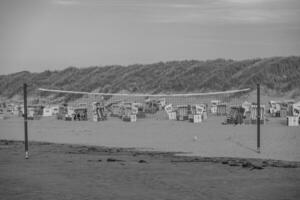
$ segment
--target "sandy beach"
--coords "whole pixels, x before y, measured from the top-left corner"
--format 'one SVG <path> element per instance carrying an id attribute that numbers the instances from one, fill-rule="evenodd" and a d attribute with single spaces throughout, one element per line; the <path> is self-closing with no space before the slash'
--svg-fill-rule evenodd
<path id="1" fill-rule="evenodd" d="M 300 200 L 300 0 L 152 0 L 0 0 L 0 200 Z"/>
<path id="2" fill-rule="evenodd" d="M 29 160 L 24 159 L 23 128 L 24 124 L 21 118 L 14 118 L 0 121 L 0 196 L 4 199 L 128 199 L 264 199 L 300 199 L 300 182 L 299 127 L 287 127 L 281 119 L 275 119 L 262 126 L 262 153 L 256 153 L 256 125 L 221 125 L 223 118 L 211 118 L 200 124 L 194 124 L 186 122 L 151 120 L 140 120 L 135 123 L 126 123 L 116 119 L 110 119 L 104 122 L 72 122 L 60 121 L 53 118 L 44 118 L 40 120 L 29 121 Z"/>
<path id="3" fill-rule="evenodd" d="M 221 125 L 226 117 L 220 117 L 210 116 L 208 119 L 198 124 L 188 123 L 190 122 L 148 119 L 141 119 L 134 123 L 127 123 L 115 118 L 110 118 L 106 121 L 99 122 L 83 121 L 64 121 L 53 118 L 45 117 L 39 120 L 32 120 L 28 122 L 29 140 L 34 141 L 75 144 L 102 146 L 136 148 L 151 150 L 162 151 L 185 152 L 185 155 L 192 155 L 208 157 L 231 157 L 254 158 L 294 161 L 300 161 L 300 127 L 287 127 L 285 118 L 272 118 L 261 126 L 261 153 L 257 153 L 256 148 L 257 136 L 256 129 L 256 125 Z M 13 118 L 6 120 L 0 120 L 0 139 L 15 140 L 24 140 L 24 123 L 22 118 Z"/>
<path id="4" fill-rule="evenodd" d="M 138 151 L 131 148 L 115 148 L 34 142 L 30 142 L 30 158 L 26 160 L 24 156 L 24 146 L 23 142 L 0 140 L 0 191 L 1 199 L 126 199 L 257 199 L 299 199 L 300 172 L 299 163 L 295 162 L 283 162 L 270 160 L 192 157 L 177 156 L 169 152 Z"/>

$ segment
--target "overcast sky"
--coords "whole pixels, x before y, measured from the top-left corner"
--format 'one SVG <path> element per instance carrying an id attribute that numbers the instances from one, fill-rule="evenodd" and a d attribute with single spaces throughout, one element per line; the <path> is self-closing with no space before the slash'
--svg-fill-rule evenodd
<path id="1" fill-rule="evenodd" d="M 23 70 L 38 72 L 48 69 L 50 70 L 61 69 L 71 66 L 84 67 L 97 65 L 97 66 L 118 64 L 125 65 L 137 63 L 149 63 L 174 60 L 193 59 L 205 60 L 218 58 L 243 59 L 258 57 L 300 55 L 300 0 L 150 0 L 13 0 L 0 0 L 0 74 L 6 74 Z"/>

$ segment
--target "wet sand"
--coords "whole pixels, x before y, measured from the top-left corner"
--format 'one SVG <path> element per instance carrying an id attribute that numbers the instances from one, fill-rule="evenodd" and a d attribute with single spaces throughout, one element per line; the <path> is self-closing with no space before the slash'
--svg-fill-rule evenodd
<path id="1" fill-rule="evenodd" d="M 300 163 L 272 160 L 225 158 L 193 157 L 177 156 L 172 152 L 139 151 L 133 148 L 114 148 L 94 146 L 87 146 L 68 144 L 60 144 L 36 142 L 30 142 L 30 159 L 24 159 L 24 146 L 23 142 L 0 140 L 0 199 L 131 199 L 242 199 L 300 199 Z"/>

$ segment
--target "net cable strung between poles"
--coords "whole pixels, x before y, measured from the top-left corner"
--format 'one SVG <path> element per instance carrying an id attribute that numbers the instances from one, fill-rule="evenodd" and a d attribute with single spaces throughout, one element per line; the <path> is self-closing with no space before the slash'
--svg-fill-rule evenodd
<path id="1" fill-rule="evenodd" d="M 73 108 L 80 107 L 86 107 L 88 118 L 92 120 L 95 110 L 96 104 L 102 102 L 105 106 L 105 111 L 107 116 L 117 116 L 124 115 L 134 105 L 137 109 L 136 114 L 144 113 L 137 118 L 167 119 L 169 118 L 167 113 L 175 110 L 179 113 L 183 115 L 186 113 L 190 106 L 197 105 L 201 105 L 206 112 L 210 113 L 212 110 L 210 106 L 215 103 L 215 104 L 224 105 L 224 109 L 220 115 L 226 115 L 229 105 L 240 105 L 247 100 L 251 88 L 224 91 L 200 93 L 172 94 L 148 94 L 126 93 L 104 93 L 90 92 L 74 91 L 39 88 L 40 98 L 44 98 L 45 104 L 57 104 L 58 100 L 56 99 L 60 99 L 60 103 L 64 103 Z"/>

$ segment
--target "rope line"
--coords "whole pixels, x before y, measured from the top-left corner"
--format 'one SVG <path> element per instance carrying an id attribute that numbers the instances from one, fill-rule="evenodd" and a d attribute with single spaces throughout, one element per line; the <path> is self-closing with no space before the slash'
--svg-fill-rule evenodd
<path id="1" fill-rule="evenodd" d="M 198 93 L 177 94 L 136 94 L 134 93 L 130 94 L 112 93 L 104 93 L 86 92 L 76 91 L 60 90 L 48 89 L 42 88 L 38 88 L 39 91 L 51 92 L 60 93 L 79 94 L 94 95 L 98 95 L 121 96 L 127 96 L 146 97 L 146 96 L 153 97 L 173 97 L 180 96 L 208 96 L 213 95 L 230 94 L 244 92 L 250 91 L 250 88 L 243 89 L 237 90 L 231 90 L 216 92 Z"/>

